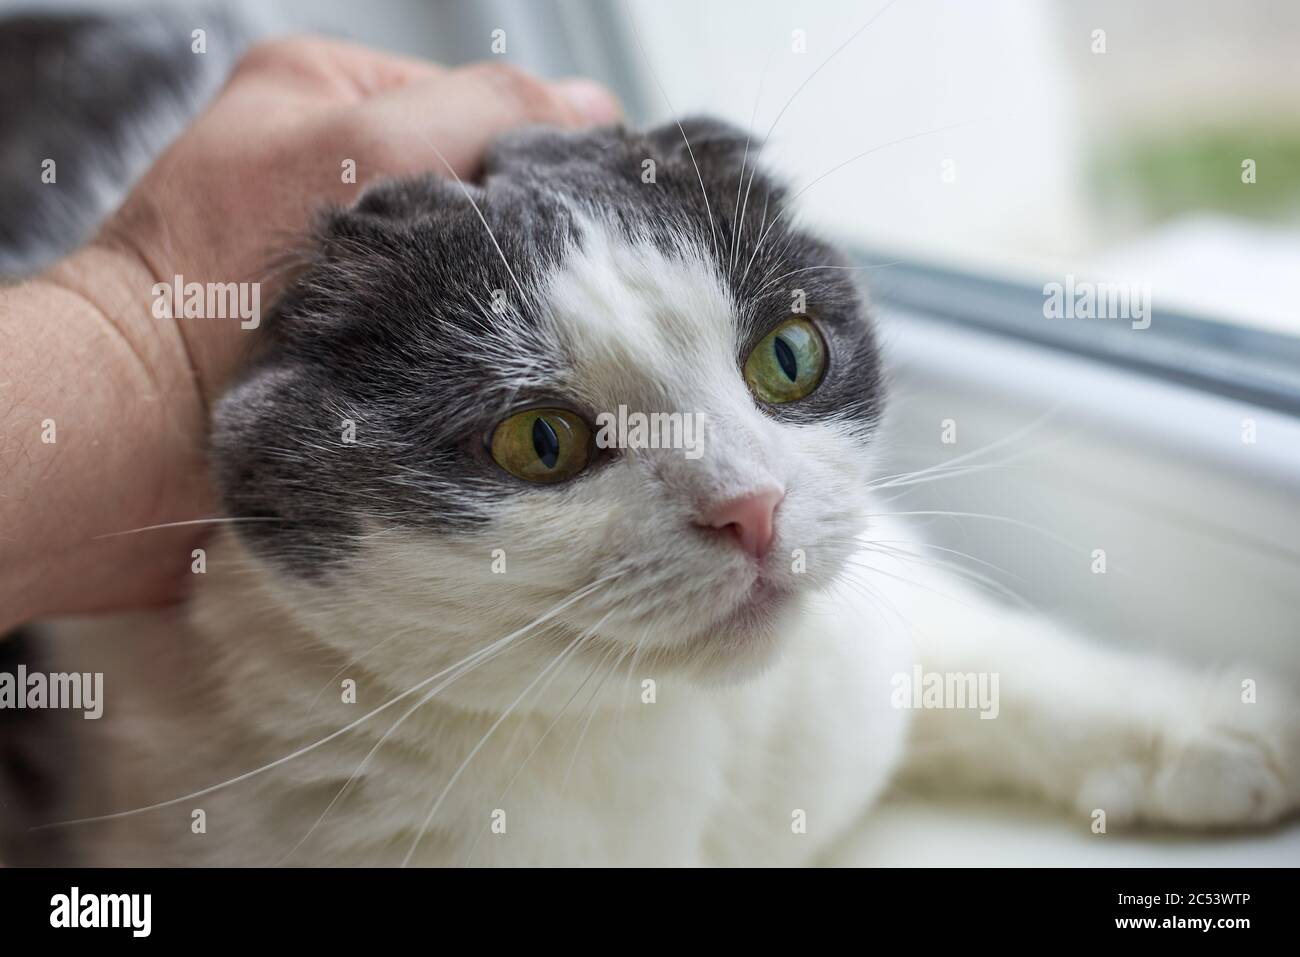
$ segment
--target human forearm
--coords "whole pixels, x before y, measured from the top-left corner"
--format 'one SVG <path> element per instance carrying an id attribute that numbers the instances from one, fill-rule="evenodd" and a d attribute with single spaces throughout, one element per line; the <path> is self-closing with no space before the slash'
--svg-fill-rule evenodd
<path id="1" fill-rule="evenodd" d="M 201 451 L 193 437 L 201 435 L 204 410 L 176 323 L 152 319 L 148 306 L 154 278 L 129 253 L 94 244 L 35 278 L 0 291 L 0 452 L 0 630 L 41 615 L 157 602 L 173 597 L 186 569 L 192 528 L 124 535 L 123 530 L 195 517 L 207 505 Z M 123 566 L 135 568 L 140 574 L 122 576 Z"/>

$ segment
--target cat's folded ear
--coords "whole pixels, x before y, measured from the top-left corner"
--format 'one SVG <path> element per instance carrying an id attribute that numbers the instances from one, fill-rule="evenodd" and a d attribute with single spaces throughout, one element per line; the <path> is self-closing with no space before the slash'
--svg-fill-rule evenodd
<path id="1" fill-rule="evenodd" d="M 347 310 L 333 307 L 355 295 L 357 283 L 377 284 L 387 280 L 385 274 L 412 243 L 420 225 L 434 219 L 443 222 L 473 211 L 469 197 L 479 203 L 483 190 L 473 183 L 461 184 L 429 174 L 378 181 L 366 187 L 351 206 L 327 206 L 316 213 L 311 231 L 299 245 L 287 247 L 268 267 L 284 279 L 286 287 L 268 315 L 268 328 L 283 333 L 291 326 L 309 326 L 334 317 L 346 316 Z M 314 277 L 307 286 L 298 286 L 298 280 L 309 272 Z"/>
<path id="2" fill-rule="evenodd" d="M 612 126 L 575 130 L 544 126 L 525 126 L 503 134 L 491 144 L 484 159 L 484 182 L 498 176 L 510 178 L 524 174 L 554 174 L 559 167 L 586 169 L 607 162 L 609 149 L 625 141 L 626 134 L 622 127 Z"/>
<path id="3" fill-rule="evenodd" d="M 504 135 L 494 142 L 486 157 L 484 166 L 486 177 L 526 174 L 552 176 L 567 168 L 577 177 L 594 170 L 605 172 L 630 168 L 639 173 L 641 160 L 652 159 L 661 163 L 690 163 L 692 158 L 703 169 L 707 166 L 739 166 L 747 150 L 751 156 L 759 149 L 759 141 L 743 129 L 721 120 L 700 116 L 666 123 L 643 133 L 631 131 L 619 125 L 579 130 L 564 130 L 551 127 L 526 127 Z"/>
<path id="4" fill-rule="evenodd" d="M 395 244 L 409 242 L 410 229 L 421 222 L 471 210 L 471 202 L 481 202 L 482 188 L 472 183 L 463 184 L 430 174 L 379 181 L 366 187 L 352 205 L 327 208 L 318 215 L 313 238 L 315 254 L 327 260 L 338 258 L 351 262 L 388 250 Z"/>
<path id="5" fill-rule="evenodd" d="M 352 206 L 344 208 L 337 218 L 358 220 L 375 219 L 391 222 L 419 219 L 452 205 L 464 204 L 466 191 L 477 200 L 481 190 L 471 182 L 463 185 L 434 175 L 423 175 L 380 181 L 366 187 Z"/>
<path id="6" fill-rule="evenodd" d="M 728 122 L 708 116 L 695 116 L 676 121 L 669 121 L 647 132 L 645 137 L 662 157 L 689 162 L 692 158 L 701 166 L 710 161 L 739 164 L 746 152 L 751 156 L 760 150 L 761 141 L 749 131 Z"/>

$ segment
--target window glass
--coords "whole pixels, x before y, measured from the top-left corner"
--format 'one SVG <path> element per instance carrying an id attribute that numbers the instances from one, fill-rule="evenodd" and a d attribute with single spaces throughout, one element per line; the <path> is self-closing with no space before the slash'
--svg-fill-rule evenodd
<path id="1" fill-rule="evenodd" d="M 1104 282 L 1143 288 L 1157 307 L 1300 336 L 1296 289 L 1300 264 L 1300 5 L 1290 0 L 983 0 L 823 0 L 801 3 L 788 0 L 633 0 L 634 58 L 645 74 L 646 108 L 655 120 L 697 112 L 714 112 L 768 135 L 767 161 L 791 178 L 807 216 L 864 246 L 1042 284 Z"/>

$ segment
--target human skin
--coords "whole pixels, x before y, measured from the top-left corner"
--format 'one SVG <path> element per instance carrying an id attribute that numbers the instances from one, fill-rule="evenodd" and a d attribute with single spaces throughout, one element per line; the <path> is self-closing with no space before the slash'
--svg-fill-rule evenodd
<path id="1" fill-rule="evenodd" d="M 93 241 L 37 277 L 0 290 L 0 634 L 33 618 L 157 606 L 181 599 L 191 575 L 192 553 L 219 515 L 208 475 L 205 444 L 209 408 L 262 333 L 237 319 L 157 318 L 153 287 L 180 274 L 186 282 L 259 283 L 263 310 L 275 298 L 285 256 L 305 235 L 313 211 L 327 203 L 347 204 L 371 179 L 426 171 L 470 179 L 477 174 L 485 148 L 500 132 L 531 123 L 577 126 L 615 121 L 620 110 L 608 92 L 585 80 L 545 82 L 499 63 L 453 69 L 312 37 L 259 44 L 241 60 L 223 91 L 152 167 Z M 355 161 L 355 183 L 345 181 L 344 163 Z"/>

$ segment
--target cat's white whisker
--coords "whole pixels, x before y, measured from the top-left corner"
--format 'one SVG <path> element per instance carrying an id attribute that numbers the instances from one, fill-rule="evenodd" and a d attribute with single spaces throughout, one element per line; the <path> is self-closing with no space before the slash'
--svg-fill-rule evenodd
<path id="1" fill-rule="evenodd" d="M 899 260 L 890 262 L 856 266 L 842 265 L 817 265 L 804 267 L 790 271 L 771 279 L 764 278 L 761 286 L 752 294 L 755 299 L 759 298 L 769 289 L 788 278 L 800 273 L 817 270 L 835 270 L 859 272 L 899 265 L 903 260 Z"/>
<path id="2" fill-rule="evenodd" d="M 408 866 L 443 801 L 477 754 L 487 742 L 498 727 L 508 719 L 514 710 L 533 687 L 564 660 L 561 654 L 535 677 L 525 688 L 497 717 L 487 731 L 467 755 L 435 800 L 401 863 L 402 868 Z M 576 645 L 582 638 L 581 634 L 571 643 L 570 647 Z"/>
<path id="3" fill-rule="evenodd" d="M 573 701 L 577 699 L 589 679 L 590 675 L 577 685 L 521 762 L 494 803 L 496 807 L 502 806 L 513 787 L 533 756 L 540 748 L 551 732 L 563 718 Z M 604 616 L 582 634 L 579 641 L 572 644 L 561 654 L 574 655 L 578 653 L 585 642 L 598 633 L 613 611 Z M 490 821 L 483 825 L 470 848 L 464 864 L 469 867 L 478 844 L 490 826 Z M 520 725 L 502 753 L 507 755 L 511 753 L 522 729 Z M 538 690 L 537 696 L 543 695 L 560 672 L 558 668 Z"/>
<path id="4" fill-rule="evenodd" d="M 847 544 L 888 545 L 903 548 L 907 547 L 935 549 L 984 566 L 992 570 L 1024 582 L 1023 578 L 1000 566 L 961 550 L 921 540 L 883 540 L 859 538 L 855 539 L 830 539 Z"/>
<path id="5" fill-rule="evenodd" d="M 327 682 L 314 697 L 308 709 L 308 716 L 312 713 L 325 691 L 330 689 L 340 677 L 367 657 L 397 638 L 408 636 L 419 631 L 419 628 L 408 628 L 394 632 L 351 659 L 335 672 Z"/>
<path id="6" fill-rule="evenodd" d="M 559 794 L 563 795 L 583 741 L 598 709 L 598 700 L 610 676 L 616 671 L 618 666 L 631 649 L 625 648 L 619 654 L 610 669 L 597 685 L 588 701 L 588 716 L 579 736 L 562 781 Z M 619 649 L 617 644 L 610 643 L 610 647 L 601 658 L 593 671 L 603 667 L 608 659 Z"/>
<path id="7" fill-rule="evenodd" d="M 896 580 L 911 587 L 917 588 L 961 605 L 970 606 L 973 604 L 964 598 L 945 592 L 902 575 L 881 568 L 877 565 L 865 560 L 851 558 L 845 561 L 845 565 L 874 575 L 879 574 Z"/>
<path id="8" fill-rule="evenodd" d="M 1006 599 L 1023 608 L 1034 609 L 1033 605 L 1017 592 L 995 578 L 972 569 L 961 563 L 913 553 L 903 548 L 887 546 L 877 542 L 873 544 L 866 550 L 897 558 L 902 561 L 915 563 L 945 570 L 994 593 L 997 597 Z"/>
<path id="9" fill-rule="evenodd" d="M 277 866 L 282 865 L 306 842 L 346 793 L 386 742 L 404 723 L 438 694 L 467 674 L 513 648 L 518 647 L 539 633 L 535 631 L 510 645 L 494 649 L 490 653 L 476 652 L 454 667 L 455 671 L 432 688 L 396 720 L 372 747 L 307 832 L 292 849 L 277 862 Z"/>
<path id="10" fill-rule="evenodd" d="M 791 95 L 773 120 L 764 138 L 764 142 L 769 140 L 780 121 L 798 96 L 828 64 L 890 9 L 899 0 L 888 0 L 875 14 L 852 33 L 807 76 Z"/>
<path id="11" fill-rule="evenodd" d="M 609 669 L 597 684 L 586 704 L 587 718 L 582 722 L 580 732 L 558 791 L 559 797 L 563 798 L 584 740 L 599 709 L 598 701 L 609 679 L 617 670 L 619 666 L 631 649 L 626 647 L 614 660 Z M 583 683 L 584 685 L 604 666 L 618 646 L 611 643 L 610 647 L 593 668 Z M 568 742 L 567 738 L 558 751 L 562 753 Z"/>
<path id="12" fill-rule="evenodd" d="M 741 191 L 745 184 L 745 172 L 752 139 L 752 132 L 757 115 L 758 106 L 761 99 L 763 86 L 774 54 L 770 51 L 760 75 L 749 124 L 746 130 L 746 138 L 737 185 L 735 206 L 733 210 L 733 220 L 728 274 L 729 278 L 734 275 L 734 270 L 737 260 L 737 252 L 745 210 L 741 206 Z M 745 199 L 749 198 L 747 189 L 745 189 Z M 753 176 L 751 171 L 751 185 Z"/>
<path id="13" fill-rule="evenodd" d="M 875 584 L 852 574 L 841 574 L 832 581 L 830 588 L 835 589 L 845 588 L 862 598 L 866 599 L 879 614 L 889 613 L 900 627 L 903 634 L 911 634 L 910 624 L 894 602 L 886 597 L 883 591 L 877 588 Z"/>
<path id="14" fill-rule="evenodd" d="M 364 715 L 328 735 L 275 760 L 216 784 L 164 801 L 123 811 L 38 825 L 30 829 L 34 831 L 121 819 L 180 804 L 218 791 L 250 779 L 310 753 L 350 732 L 367 721 L 420 691 L 460 665 L 455 665 L 427 678 Z M 504 647 L 520 635 L 543 623 L 584 598 L 601 585 L 616 578 L 623 573 L 617 572 L 597 580 L 585 586 L 529 624 L 492 643 L 489 648 L 494 649 Z"/>
<path id="15" fill-rule="evenodd" d="M 814 69 L 801 83 L 778 112 L 763 137 L 763 143 L 769 142 L 777 126 L 797 97 L 826 66 L 895 4 L 898 0 L 889 1 L 868 20 L 858 28 Z M 766 222 L 767 200 L 765 195 L 763 215 L 760 225 L 760 238 L 755 250 L 755 255 L 766 235 L 762 228 Z M 747 207 L 749 194 L 753 181 L 752 172 L 749 185 L 746 189 L 744 206 Z M 741 283 L 749 273 L 748 263 Z M 744 217 L 744 207 L 740 217 Z"/>
<path id="16" fill-rule="evenodd" d="M 1057 543 L 1075 551 L 1086 552 L 1083 546 L 1037 524 L 1007 516 L 963 511 L 933 509 L 892 512 L 871 512 L 872 517 L 913 517 L 928 516 L 978 519 L 1005 523 L 1030 530 L 1042 535 Z"/>
<path id="17" fill-rule="evenodd" d="M 506 257 L 498 240 L 468 188 L 454 168 L 438 148 L 421 132 L 417 130 L 417 134 L 437 156 L 458 184 L 464 196 L 471 205 L 487 233 L 511 280 L 520 295 L 520 303 L 527 301 L 528 297 Z"/>
<path id="18" fill-rule="evenodd" d="M 953 469 L 961 463 L 971 460 L 1019 440 L 1046 426 L 1059 411 L 1064 402 L 1058 401 L 1029 423 L 1013 432 L 983 446 L 938 464 L 915 471 L 882 477 L 868 486 L 873 491 L 885 488 L 893 487 L 897 484 L 908 484 L 913 480 L 931 473 L 944 472 Z M 985 468 L 998 467 L 1022 455 L 1041 450 L 1042 446 L 1034 449 L 1022 450 L 999 462 L 980 467 Z M 1057 443 L 1070 436 L 1068 435 L 1056 438 Z"/>
<path id="19" fill-rule="evenodd" d="M 855 155 L 832 167 L 805 184 L 792 196 L 788 198 L 767 227 L 760 235 L 741 279 L 742 285 L 770 232 L 797 200 L 812 187 L 827 177 L 848 165 L 890 147 L 969 125 L 978 121 L 970 120 L 926 130 L 883 143 Z"/>
<path id="20" fill-rule="evenodd" d="M 149 531 L 192 526 L 230 524 L 249 522 L 267 522 L 284 521 L 277 517 L 251 516 L 249 517 L 217 517 L 156 524 L 109 533 L 94 536 L 91 540 L 98 540 L 136 534 Z"/>
<path id="21" fill-rule="evenodd" d="M 698 181 L 708 220 L 714 248 L 715 260 L 720 262 L 721 258 L 719 249 L 716 225 L 713 217 L 703 176 L 686 133 L 649 57 L 646 52 L 629 1 L 625 0 L 626 15 L 638 47 L 646 64 L 647 69 L 666 104 L 681 135 Z"/>

